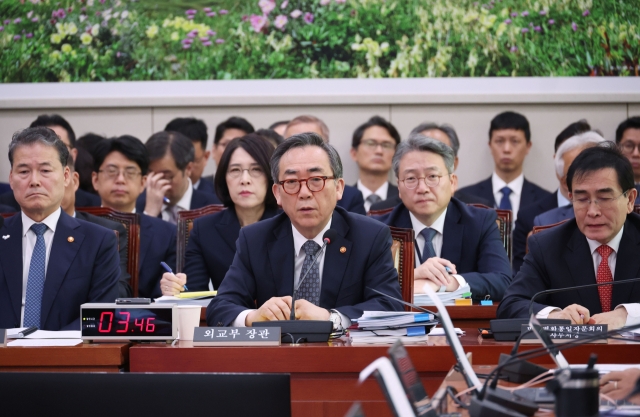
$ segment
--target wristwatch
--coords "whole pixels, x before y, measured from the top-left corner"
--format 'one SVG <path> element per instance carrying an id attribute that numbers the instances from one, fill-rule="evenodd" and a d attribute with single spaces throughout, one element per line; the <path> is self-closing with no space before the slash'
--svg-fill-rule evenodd
<path id="1" fill-rule="evenodd" d="M 333 324 L 333 332 L 341 332 L 343 331 L 342 318 L 340 314 L 337 310 L 333 309 L 331 309 L 330 311 L 329 309 L 330 315 L 329 319 Z"/>

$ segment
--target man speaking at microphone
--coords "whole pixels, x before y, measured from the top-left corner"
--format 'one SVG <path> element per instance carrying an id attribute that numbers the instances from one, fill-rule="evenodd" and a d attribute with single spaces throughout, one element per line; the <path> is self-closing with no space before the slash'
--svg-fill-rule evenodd
<path id="1" fill-rule="evenodd" d="M 207 308 L 207 324 L 211 326 L 250 326 L 255 322 L 281 320 L 288 320 L 290 316 L 293 287 L 297 288 L 295 310 L 297 320 L 332 320 L 336 331 L 348 327 L 351 319 L 359 318 L 364 310 L 401 311 L 402 305 L 369 289 L 374 288 L 395 298 L 401 298 L 398 277 L 390 250 L 392 242 L 388 227 L 372 219 L 348 212 L 336 205 L 344 189 L 341 160 L 336 150 L 315 133 L 302 133 L 293 136 L 276 148 L 271 160 L 271 173 L 274 179 L 273 192 L 284 213 L 241 229 L 233 262 L 221 284 L 217 295 Z M 329 229 L 335 230 L 334 237 L 313 264 L 312 260 L 323 244 L 323 237 Z"/>
<path id="2" fill-rule="evenodd" d="M 637 192 L 634 186 L 633 170 L 629 162 L 610 141 L 600 145 L 581 152 L 571 165 L 567 174 L 567 184 L 575 215 L 575 219 L 530 237 L 528 241 L 529 253 L 525 256 L 523 265 L 514 279 L 498 309 L 499 318 L 528 318 L 530 299 L 540 291 L 613 281 L 618 282 L 640 276 L 640 217 L 633 212 Z M 536 299 L 533 304 L 533 310 L 539 318 L 552 318 L 569 319 L 575 324 L 608 324 L 612 329 L 640 323 L 640 282 L 626 285 L 609 285 L 546 294 Z"/>

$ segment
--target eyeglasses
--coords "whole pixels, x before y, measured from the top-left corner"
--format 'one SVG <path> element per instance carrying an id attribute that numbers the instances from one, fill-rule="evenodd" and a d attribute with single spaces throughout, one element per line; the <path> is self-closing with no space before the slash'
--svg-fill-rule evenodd
<path id="1" fill-rule="evenodd" d="M 117 179 L 121 172 L 126 180 L 133 180 L 137 178 L 137 176 L 141 174 L 141 171 L 139 171 L 134 168 L 127 168 L 123 170 L 113 167 L 104 170 L 100 170 L 97 172 L 103 173 L 108 179 L 113 180 Z"/>
<path id="2" fill-rule="evenodd" d="M 414 189 L 418 187 L 420 180 L 424 180 L 427 187 L 432 188 L 438 186 L 440 179 L 444 176 L 432 174 L 425 177 L 417 177 L 411 176 L 399 181 L 404 182 L 404 186 L 408 189 Z"/>
<path id="3" fill-rule="evenodd" d="M 308 177 L 310 178 L 300 180 L 296 179 L 290 179 L 278 182 L 277 184 L 281 185 L 286 193 L 292 195 L 299 193 L 302 183 L 306 183 L 308 189 L 312 192 L 318 192 L 324 189 L 325 184 L 326 180 L 331 179 L 335 179 L 335 177 L 321 176 Z"/>
<path id="4" fill-rule="evenodd" d="M 626 154 L 632 154 L 635 150 L 637 147 L 640 152 L 640 143 L 638 144 L 633 143 L 635 142 L 630 141 L 626 141 L 626 142 L 620 145 L 621 151 Z"/>
<path id="5" fill-rule="evenodd" d="M 396 144 L 391 142 L 385 142 L 387 141 L 382 142 L 370 139 L 362 140 L 361 144 L 372 150 L 374 150 L 379 146 L 381 146 L 383 150 L 388 151 L 395 150 L 396 146 Z"/>
<path id="6" fill-rule="evenodd" d="M 259 178 L 264 175 L 264 171 L 259 166 L 253 166 L 255 167 L 247 168 L 233 167 L 227 171 L 227 177 L 233 179 L 238 179 L 243 175 L 244 171 L 248 171 L 249 175 L 253 178 Z"/>
<path id="7" fill-rule="evenodd" d="M 628 190 L 616 197 L 602 197 L 594 199 L 584 198 L 572 199 L 574 210 L 582 210 L 586 209 L 590 207 L 592 202 L 596 204 L 599 208 L 604 209 L 610 209 L 615 205 L 615 201 L 622 196 L 626 196 Z"/>

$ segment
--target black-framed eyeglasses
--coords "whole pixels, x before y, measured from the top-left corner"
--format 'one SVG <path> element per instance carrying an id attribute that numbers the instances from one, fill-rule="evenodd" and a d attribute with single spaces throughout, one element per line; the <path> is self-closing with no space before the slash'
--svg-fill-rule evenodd
<path id="1" fill-rule="evenodd" d="M 623 143 L 619 145 L 619 146 L 621 150 L 624 154 L 632 154 L 635 150 L 637 147 L 640 152 L 640 143 L 637 144 L 631 141 L 627 141 Z"/>
<path id="2" fill-rule="evenodd" d="M 277 184 L 281 185 L 286 193 L 292 195 L 299 193 L 302 183 L 306 183 L 307 188 L 312 192 L 318 192 L 323 190 L 325 185 L 326 180 L 335 179 L 334 176 L 315 176 L 305 179 L 291 179 L 280 181 Z"/>
<path id="3" fill-rule="evenodd" d="M 371 150 L 375 150 L 378 146 L 381 146 L 383 150 L 388 151 L 392 151 L 396 149 L 396 145 L 395 142 L 379 141 L 378 141 L 371 139 L 366 139 L 361 142 L 362 145 L 371 149 Z"/>

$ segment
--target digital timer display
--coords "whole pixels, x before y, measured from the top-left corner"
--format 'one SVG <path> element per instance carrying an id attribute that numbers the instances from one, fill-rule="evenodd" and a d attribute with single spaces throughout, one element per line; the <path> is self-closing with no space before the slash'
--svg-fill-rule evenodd
<path id="1" fill-rule="evenodd" d="M 120 336 L 127 339 L 133 339 L 136 337 L 146 337 L 150 336 L 171 338 L 172 334 L 172 309 L 144 308 L 82 308 L 81 327 L 83 337 L 109 337 Z"/>

